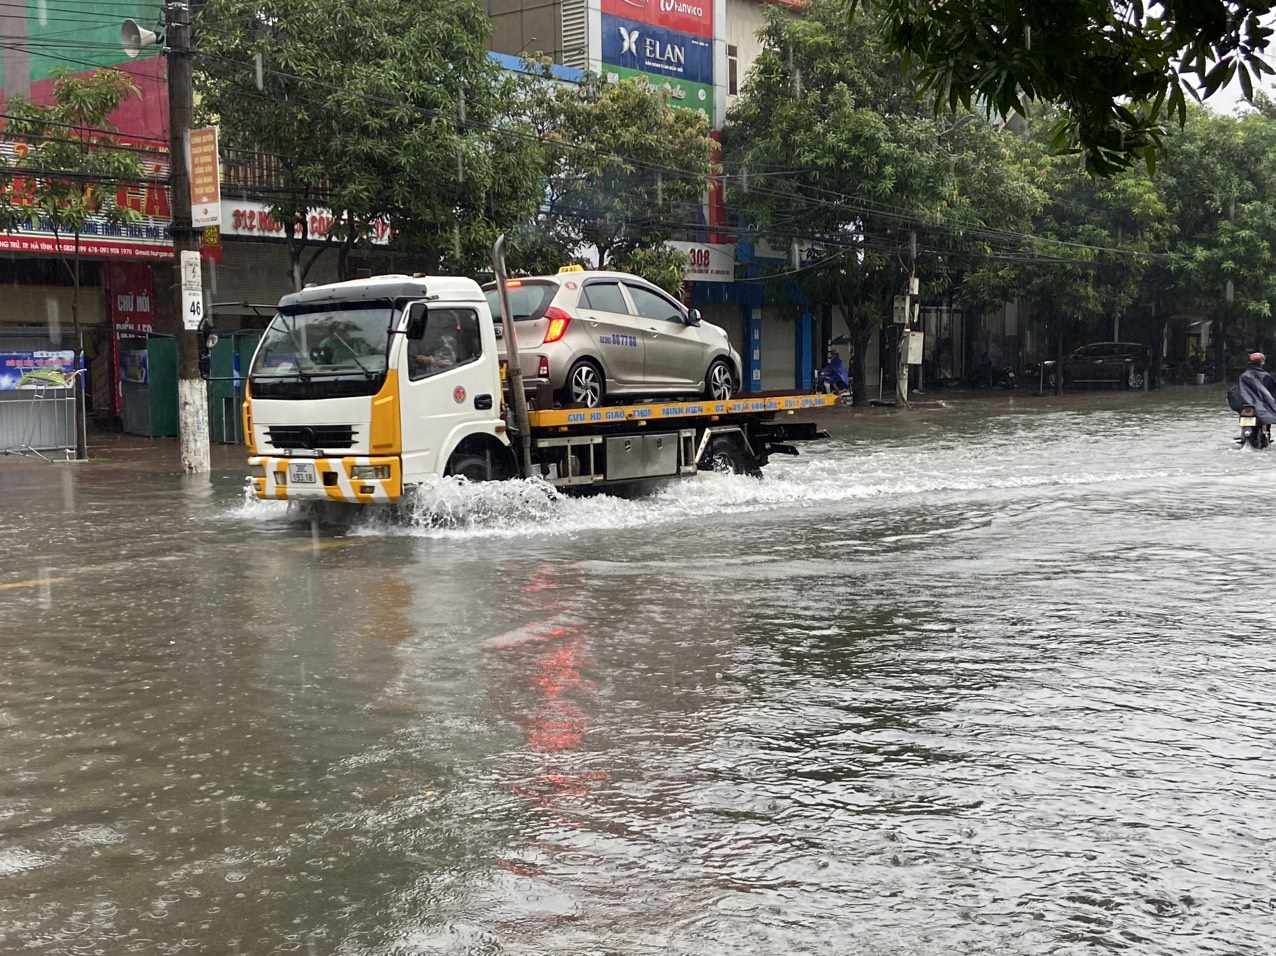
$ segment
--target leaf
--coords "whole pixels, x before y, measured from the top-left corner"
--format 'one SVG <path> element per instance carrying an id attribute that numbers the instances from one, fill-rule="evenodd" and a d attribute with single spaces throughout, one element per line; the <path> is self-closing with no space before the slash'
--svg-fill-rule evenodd
<path id="1" fill-rule="evenodd" d="M 1207 98 L 1229 82 L 1235 70 L 1236 61 L 1229 57 L 1220 60 L 1205 74 L 1201 81 L 1201 88 Z"/>

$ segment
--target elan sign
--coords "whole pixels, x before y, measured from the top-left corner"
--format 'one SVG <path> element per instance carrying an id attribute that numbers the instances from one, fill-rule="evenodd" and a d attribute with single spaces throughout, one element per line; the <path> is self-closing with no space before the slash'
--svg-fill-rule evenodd
<path id="1" fill-rule="evenodd" d="M 605 64 L 641 71 L 650 75 L 703 84 L 713 84 L 713 41 L 604 14 L 602 18 L 602 59 Z"/>

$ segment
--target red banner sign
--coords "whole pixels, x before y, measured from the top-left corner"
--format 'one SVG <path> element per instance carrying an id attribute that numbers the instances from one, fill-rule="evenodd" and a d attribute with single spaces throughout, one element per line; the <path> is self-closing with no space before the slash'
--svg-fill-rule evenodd
<path id="1" fill-rule="evenodd" d="M 117 416 L 123 415 L 123 376 L 121 366 L 121 338 L 144 338 L 154 330 L 154 273 L 151 266 L 141 263 L 115 263 L 106 266 L 105 281 L 109 319 L 112 329 L 111 341 L 112 363 L 114 383 L 112 388 L 114 412 Z"/>
<path id="2" fill-rule="evenodd" d="M 713 39 L 713 0 L 602 0 L 602 13 L 660 27 L 672 31 Z"/>

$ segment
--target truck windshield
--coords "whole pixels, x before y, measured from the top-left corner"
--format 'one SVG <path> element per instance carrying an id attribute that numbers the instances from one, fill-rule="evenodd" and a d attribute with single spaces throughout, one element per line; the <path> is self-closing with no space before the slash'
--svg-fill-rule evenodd
<path id="1" fill-rule="evenodd" d="M 264 334 L 250 373 L 251 390 L 257 397 L 310 398 L 373 394 L 381 387 L 386 372 L 388 335 L 395 311 L 387 301 L 359 303 L 342 303 L 277 313 Z"/>

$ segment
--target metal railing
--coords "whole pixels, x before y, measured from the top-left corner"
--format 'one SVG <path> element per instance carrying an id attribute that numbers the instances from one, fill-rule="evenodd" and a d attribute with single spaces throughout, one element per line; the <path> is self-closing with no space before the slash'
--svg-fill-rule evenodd
<path id="1" fill-rule="evenodd" d="M 69 458 L 75 454 L 78 422 L 77 396 L 74 387 L 40 386 L 0 392 L 0 455 L 24 455 L 50 460 L 43 452 L 49 451 L 64 452 Z"/>

